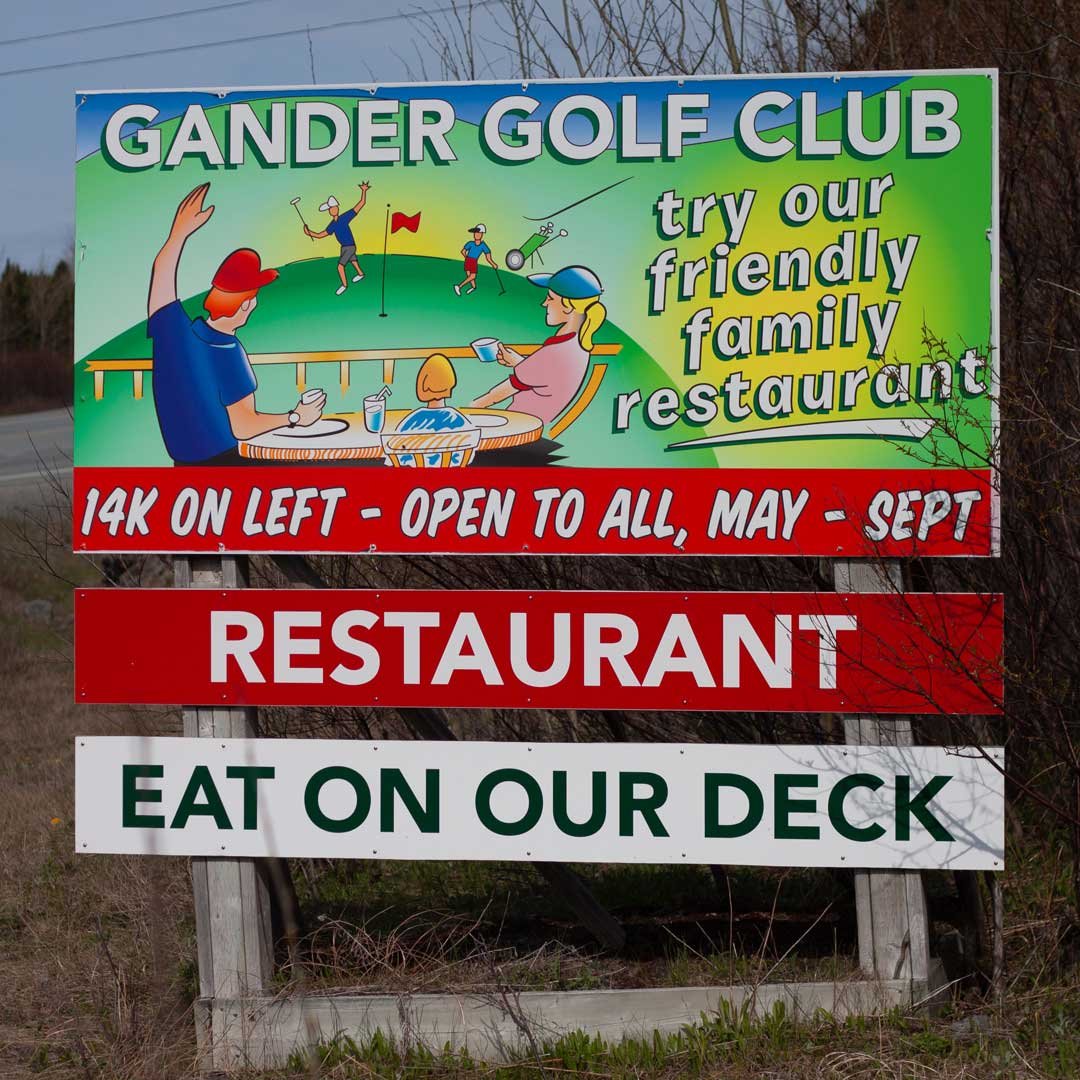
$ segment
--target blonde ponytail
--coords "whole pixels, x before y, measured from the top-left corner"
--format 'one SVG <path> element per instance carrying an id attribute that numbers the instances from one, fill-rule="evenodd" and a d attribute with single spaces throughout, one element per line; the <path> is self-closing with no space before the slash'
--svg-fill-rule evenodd
<path id="1" fill-rule="evenodd" d="M 597 296 L 583 299 L 563 299 L 563 305 L 585 316 L 581 327 L 578 333 L 578 340 L 584 350 L 591 353 L 593 348 L 593 336 L 606 319 L 606 308 Z"/>

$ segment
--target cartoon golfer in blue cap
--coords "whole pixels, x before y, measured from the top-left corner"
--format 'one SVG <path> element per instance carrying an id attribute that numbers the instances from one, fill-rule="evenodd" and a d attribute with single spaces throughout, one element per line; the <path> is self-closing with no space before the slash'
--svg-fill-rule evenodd
<path id="1" fill-rule="evenodd" d="M 547 290 L 541 305 L 545 310 L 547 326 L 557 329 L 527 358 L 505 345 L 501 345 L 497 354 L 498 362 L 512 369 L 510 376 L 474 401 L 473 407 L 487 408 L 512 397 L 514 410 L 530 414 L 547 424 L 554 420 L 574 398 L 588 370 L 594 335 L 606 319 L 606 310 L 600 299 L 602 285 L 594 272 L 584 266 L 567 266 L 552 274 L 545 273 L 528 275 L 530 283 Z"/>

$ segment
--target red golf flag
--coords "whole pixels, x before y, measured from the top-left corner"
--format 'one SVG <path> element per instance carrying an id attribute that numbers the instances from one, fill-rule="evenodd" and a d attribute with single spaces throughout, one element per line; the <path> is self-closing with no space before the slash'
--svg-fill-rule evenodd
<path id="1" fill-rule="evenodd" d="M 401 212 L 393 212 L 391 220 L 391 225 L 390 232 L 392 234 L 403 228 L 413 233 L 416 233 L 420 224 L 421 212 L 417 212 L 411 216 Z"/>

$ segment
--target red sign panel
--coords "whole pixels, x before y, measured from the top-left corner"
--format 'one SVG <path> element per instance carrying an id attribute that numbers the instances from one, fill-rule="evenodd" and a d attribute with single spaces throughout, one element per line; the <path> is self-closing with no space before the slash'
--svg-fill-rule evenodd
<path id="1" fill-rule="evenodd" d="M 464 470 L 267 466 L 246 468 L 78 468 L 74 475 L 74 548 L 79 551 L 235 552 L 246 553 L 327 552 L 466 553 L 787 555 L 820 556 L 990 555 L 997 549 L 990 470 L 754 469 L 471 468 Z"/>
<path id="2" fill-rule="evenodd" d="M 97 590 L 76 591 L 76 699 L 81 702 L 118 703 L 468 707 L 993 714 L 1002 710 L 1002 604 L 1000 596 L 964 594 L 883 594 L 346 590 Z"/>

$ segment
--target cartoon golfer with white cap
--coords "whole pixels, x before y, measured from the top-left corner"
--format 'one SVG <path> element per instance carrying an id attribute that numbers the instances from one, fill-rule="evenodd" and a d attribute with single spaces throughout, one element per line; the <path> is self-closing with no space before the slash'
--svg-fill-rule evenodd
<path id="1" fill-rule="evenodd" d="M 535 416 L 546 424 L 554 420 L 572 401 L 587 373 L 593 346 L 593 336 L 606 319 L 606 308 L 600 300 L 602 285 L 595 273 L 584 266 L 567 266 L 552 274 L 544 273 L 527 275 L 531 283 L 547 291 L 541 304 L 546 314 L 546 323 L 556 331 L 527 358 L 504 344 L 499 346 L 498 362 L 512 369 L 510 376 L 471 403 L 474 407 L 489 408 L 512 397 L 511 409 Z"/>
<path id="2" fill-rule="evenodd" d="M 364 207 L 370 184 L 366 180 L 359 185 L 361 192 L 359 200 L 352 208 L 341 214 L 338 200 L 331 194 L 319 208 L 320 212 L 329 212 L 330 219 L 323 231 L 314 232 L 305 223 L 304 228 L 305 234 L 314 239 L 323 238 L 332 235 L 338 240 L 341 250 L 337 268 L 340 280 L 340 286 L 336 291 L 336 295 L 343 295 L 347 289 L 346 268 L 350 263 L 356 269 L 352 279 L 354 283 L 362 280 L 364 276 L 356 256 L 357 246 L 349 224 Z"/>
<path id="3" fill-rule="evenodd" d="M 472 239 L 466 242 L 461 251 L 464 261 L 465 278 L 459 283 L 453 286 L 455 293 L 460 296 L 464 287 L 466 294 L 475 291 L 479 259 L 482 255 L 493 269 L 497 269 L 497 265 L 492 258 L 490 249 L 484 238 L 487 230 L 483 223 L 478 223 L 469 230 L 472 234 Z"/>

